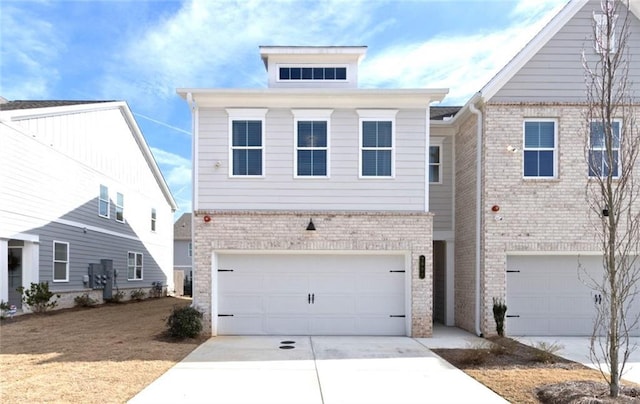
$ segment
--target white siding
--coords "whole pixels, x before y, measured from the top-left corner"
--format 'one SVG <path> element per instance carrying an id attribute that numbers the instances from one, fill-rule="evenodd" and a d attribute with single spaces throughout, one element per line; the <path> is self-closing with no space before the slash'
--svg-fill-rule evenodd
<path id="1" fill-rule="evenodd" d="M 593 47 L 592 32 L 593 12 L 600 10 L 600 0 L 592 0 L 569 21 L 523 68 L 490 99 L 494 102 L 517 102 L 526 101 L 561 102 L 579 102 L 585 100 L 585 92 L 584 71 L 581 61 L 581 56 L 583 49 L 592 60 L 595 56 L 595 51 Z M 640 22 L 634 15 L 630 14 L 630 29 L 631 35 L 628 42 L 630 55 L 640 55 Z M 636 92 L 640 83 L 640 63 L 631 62 L 629 72 L 631 82 L 635 83 Z M 623 20 L 621 15 L 618 21 Z M 632 61 L 636 59 L 631 56 Z"/>
<path id="2" fill-rule="evenodd" d="M 60 227 L 42 229 L 52 223 L 82 230 L 87 227 L 87 233 L 108 235 L 131 241 L 144 248 L 161 269 L 172 283 L 173 213 L 167 201 L 141 152 L 119 107 L 108 110 L 49 116 L 22 120 L 0 125 L 0 189 L 0 238 L 11 238 L 19 234 L 56 234 Z M 99 184 L 108 185 L 111 202 L 109 219 L 98 217 Z M 116 223 L 114 211 L 117 192 L 124 194 L 124 211 L 125 223 Z M 156 232 L 150 230 L 151 208 L 157 211 Z M 79 279 L 69 279 L 77 285 L 83 285 Z M 103 248 L 98 242 L 93 248 Z"/>
<path id="3" fill-rule="evenodd" d="M 198 195 L 199 209 L 324 210 L 386 210 L 423 211 L 425 204 L 425 110 L 400 110 L 396 116 L 395 151 L 395 179 L 359 179 L 359 118 L 355 109 L 335 109 L 330 119 L 330 150 L 331 172 L 330 178 L 294 178 L 294 117 L 289 109 L 269 109 L 266 116 L 264 153 L 265 169 L 264 178 L 228 178 L 228 118 L 224 109 L 202 108 L 199 115 L 198 161 L 199 165 Z"/>
<path id="4" fill-rule="evenodd" d="M 453 182 L 454 178 L 453 165 L 453 157 L 454 137 L 449 135 L 439 136 L 446 131 L 439 129 L 432 129 L 431 132 L 432 137 L 438 137 L 442 139 L 441 162 L 441 172 L 442 182 L 438 184 L 430 184 L 429 197 L 429 209 L 434 215 L 434 231 L 453 231 Z"/>

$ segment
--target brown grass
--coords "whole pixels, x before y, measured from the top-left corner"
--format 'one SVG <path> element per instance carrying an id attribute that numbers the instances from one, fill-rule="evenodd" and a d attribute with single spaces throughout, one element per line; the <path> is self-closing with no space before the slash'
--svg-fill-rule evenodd
<path id="1" fill-rule="evenodd" d="M 40 315 L 26 315 L 3 321 L 0 327 L 0 403 L 47 402 L 83 402 L 120 403 L 125 402 L 183 358 L 204 340 L 190 340 L 178 343 L 167 341 L 163 336 L 166 319 L 170 314 L 174 305 L 189 305 L 191 300 L 166 297 L 131 303 L 106 305 L 90 308 L 62 310 Z"/>

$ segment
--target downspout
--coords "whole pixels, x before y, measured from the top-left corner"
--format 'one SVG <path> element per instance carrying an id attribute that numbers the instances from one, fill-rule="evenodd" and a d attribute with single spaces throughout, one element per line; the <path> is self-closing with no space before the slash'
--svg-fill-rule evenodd
<path id="1" fill-rule="evenodd" d="M 192 121 L 192 143 L 191 147 L 192 167 L 192 188 L 191 229 L 191 234 L 192 252 L 195 252 L 195 217 L 194 213 L 196 210 L 197 203 L 196 196 L 197 195 L 196 188 L 197 188 L 196 183 L 197 176 L 196 169 L 197 165 L 196 160 L 197 123 L 197 105 L 190 91 L 186 95 L 186 100 L 191 111 Z M 192 276 L 191 280 L 192 284 L 192 306 L 197 308 L 198 300 L 195 296 L 196 284 L 197 279 L 193 276 L 195 273 L 195 253 L 191 253 L 191 268 Z"/>
<path id="2" fill-rule="evenodd" d="M 480 280 L 481 270 L 481 240 L 482 218 L 482 149 L 483 145 L 482 138 L 482 113 L 475 105 L 475 100 L 469 103 L 469 111 L 477 116 L 477 131 L 476 135 L 477 139 L 476 149 L 476 240 L 475 263 L 475 329 L 476 335 L 481 336 L 483 334 L 480 328 L 481 304 L 481 295 L 480 290 L 481 284 Z"/>

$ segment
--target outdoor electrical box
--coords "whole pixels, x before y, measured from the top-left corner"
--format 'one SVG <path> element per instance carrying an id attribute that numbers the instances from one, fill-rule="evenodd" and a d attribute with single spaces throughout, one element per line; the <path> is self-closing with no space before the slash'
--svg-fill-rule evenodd
<path id="1" fill-rule="evenodd" d="M 114 276 L 113 261 L 108 259 L 103 259 L 98 263 L 90 263 L 88 268 L 89 274 L 89 286 L 93 289 L 103 289 L 103 299 L 111 299 L 113 296 L 112 292 L 113 286 Z"/>

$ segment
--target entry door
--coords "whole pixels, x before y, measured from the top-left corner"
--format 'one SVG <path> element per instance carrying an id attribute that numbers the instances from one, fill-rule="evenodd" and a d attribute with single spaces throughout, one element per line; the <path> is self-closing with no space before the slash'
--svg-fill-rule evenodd
<path id="1" fill-rule="evenodd" d="M 293 255 L 218 255 L 218 334 L 325 335 L 405 335 L 405 284 L 404 257 L 399 255 L 320 255 L 297 254 Z"/>
<path id="2" fill-rule="evenodd" d="M 20 309 L 22 305 L 21 294 L 16 289 L 22 286 L 23 258 L 22 260 L 23 247 L 9 247 L 8 249 L 8 304 L 13 305 Z"/>

